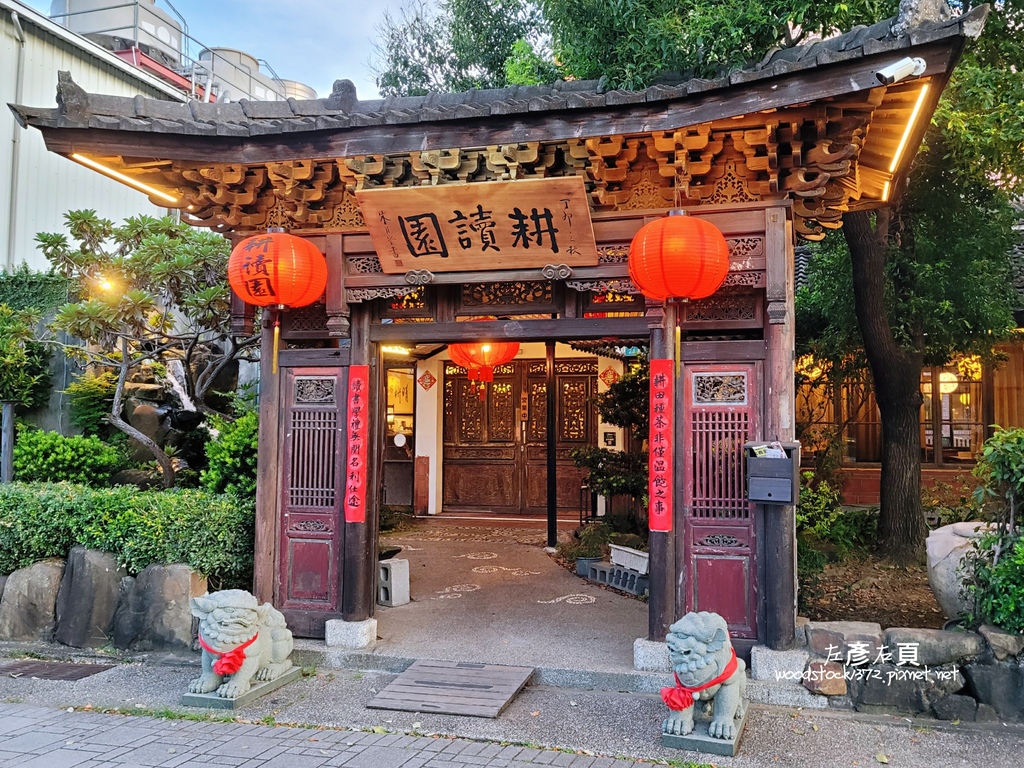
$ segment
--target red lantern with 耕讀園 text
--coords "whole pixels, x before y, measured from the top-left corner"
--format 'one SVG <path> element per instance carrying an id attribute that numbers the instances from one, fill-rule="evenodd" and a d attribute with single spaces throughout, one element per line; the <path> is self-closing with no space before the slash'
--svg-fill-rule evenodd
<path id="1" fill-rule="evenodd" d="M 647 224 L 638 231 L 631 242 L 628 259 L 629 275 L 635 286 L 647 297 L 659 300 L 676 299 L 687 300 L 704 298 L 711 295 L 722 285 L 729 270 L 728 246 L 722 232 L 712 224 L 704 220 L 673 211 L 670 215 Z"/>
<path id="2" fill-rule="evenodd" d="M 229 283 L 237 295 L 249 304 L 282 309 L 303 307 L 313 303 L 323 295 L 327 281 L 327 265 L 323 254 L 306 239 L 280 232 L 270 232 L 245 238 L 234 247 L 230 256 L 227 270 Z"/>
<path id="3" fill-rule="evenodd" d="M 323 295 L 327 281 L 327 265 L 323 254 L 307 240 L 282 232 L 268 232 L 243 239 L 234 247 L 228 261 L 227 274 L 229 282 L 235 293 L 247 303 L 274 309 L 273 372 L 277 373 L 277 362 L 280 332 L 280 310 L 303 307 L 313 303 Z"/>

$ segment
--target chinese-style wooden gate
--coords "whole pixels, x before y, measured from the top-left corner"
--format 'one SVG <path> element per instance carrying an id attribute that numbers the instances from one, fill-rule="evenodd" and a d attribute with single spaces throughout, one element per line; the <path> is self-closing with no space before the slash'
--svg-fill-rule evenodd
<path id="1" fill-rule="evenodd" d="M 658 380 L 652 468 L 650 639 L 661 638 L 672 619 L 693 608 L 725 614 L 741 646 L 758 641 L 783 649 L 793 641 L 795 612 L 794 507 L 775 508 L 770 519 L 745 502 L 742 441 L 793 438 L 793 245 L 796 237 L 818 240 L 848 212 L 877 208 L 897 194 L 937 101 L 967 38 L 980 32 L 987 10 L 982 7 L 943 21 L 909 17 L 771 54 L 755 65 L 709 80 L 697 79 L 630 92 L 583 82 L 362 102 L 349 81 L 339 81 L 327 99 L 265 103 L 180 104 L 88 94 L 62 72 L 56 108 L 14 107 L 18 120 L 41 130 L 50 150 L 112 170 L 181 210 L 184 221 L 240 236 L 278 226 L 310 239 L 326 254 L 330 275 L 323 302 L 285 315 L 280 375 L 270 371 L 271 332 L 263 329 L 255 592 L 284 609 L 300 634 L 321 635 L 326 619 L 365 620 L 374 614 L 382 413 L 381 344 L 466 342 L 485 337 L 522 341 L 648 340 Z M 715 296 L 687 304 L 644 304 L 627 276 L 626 255 L 634 232 L 670 207 L 684 207 L 720 227 L 730 244 L 730 273 Z M 924 73 L 889 83 L 879 70 L 919 57 Z M 251 327 L 253 310 L 236 302 L 233 324 L 239 334 Z M 531 297 L 525 305 L 493 300 L 512 293 Z"/>

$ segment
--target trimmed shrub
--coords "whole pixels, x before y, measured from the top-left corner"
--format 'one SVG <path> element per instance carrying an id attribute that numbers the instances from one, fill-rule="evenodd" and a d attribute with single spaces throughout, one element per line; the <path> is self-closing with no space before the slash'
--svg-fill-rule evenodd
<path id="1" fill-rule="evenodd" d="M 211 419 L 211 427 L 217 434 L 206 445 L 207 467 L 201 474 L 201 481 L 204 488 L 215 493 L 229 493 L 247 499 L 255 499 L 258 443 L 258 411 L 248 411 L 232 422 L 216 417 Z"/>
<path id="2" fill-rule="evenodd" d="M 70 418 L 73 425 L 82 430 L 87 435 L 107 436 L 116 431 L 107 420 L 111 412 L 117 384 L 117 376 L 109 370 L 98 373 L 86 373 L 67 386 L 64 392 L 69 397 Z"/>
<path id="3" fill-rule="evenodd" d="M 209 577 L 211 590 L 225 588 L 250 589 L 253 564 L 254 534 L 254 506 L 233 496 L 193 489 L 143 492 L 129 486 L 95 489 L 80 485 L 11 483 L 0 487 L 0 573 L 12 571 L 47 557 L 64 557 L 75 544 L 114 553 L 132 575 L 152 564 L 184 563 Z"/>
<path id="4" fill-rule="evenodd" d="M 108 482 L 111 474 L 121 467 L 123 456 L 117 449 L 95 437 L 72 436 L 66 437 L 56 432 L 50 432 L 28 428 L 19 428 L 13 452 L 13 464 L 15 477 L 22 482 L 67 482 L 98 485 Z"/>

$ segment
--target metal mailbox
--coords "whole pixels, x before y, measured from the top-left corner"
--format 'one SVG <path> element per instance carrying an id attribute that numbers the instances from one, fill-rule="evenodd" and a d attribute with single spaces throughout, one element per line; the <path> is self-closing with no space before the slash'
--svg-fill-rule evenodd
<path id="1" fill-rule="evenodd" d="M 781 443 L 786 457 L 765 457 L 756 455 L 755 449 L 765 445 L 764 441 L 745 444 L 748 498 L 750 502 L 773 505 L 792 505 L 799 497 L 799 480 L 800 446 L 798 442 Z"/>

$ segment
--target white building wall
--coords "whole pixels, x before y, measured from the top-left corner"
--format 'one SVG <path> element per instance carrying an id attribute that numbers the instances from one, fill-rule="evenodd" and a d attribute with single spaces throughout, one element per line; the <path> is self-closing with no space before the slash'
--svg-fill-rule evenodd
<path id="1" fill-rule="evenodd" d="M 149 202 L 147 196 L 46 150 L 40 131 L 21 129 L 10 110 L 0 107 L 0 268 L 10 271 L 25 261 L 33 270 L 48 270 L 49 264 L 34 245 L 36 232 L 64 232 L 63 215 L 70 210 L 88 208 L 116 222 L 134 214 L 163 215 L 167 212 Z M 153 98 L 183 101 L 184 96 L 155 78 L 137 70 L 91 42 L 68 32 L 36 11 L 14 0 L 0 0 L 0 105 L 11 103 L 41 107 L 56 106 L 57 73 L 61 70 L 70 71 L 75 82 L 89 92 L 123 96 L 143 95 Z M 11 11 L 19 16 L 24 39 L 22 43 Z"/>

